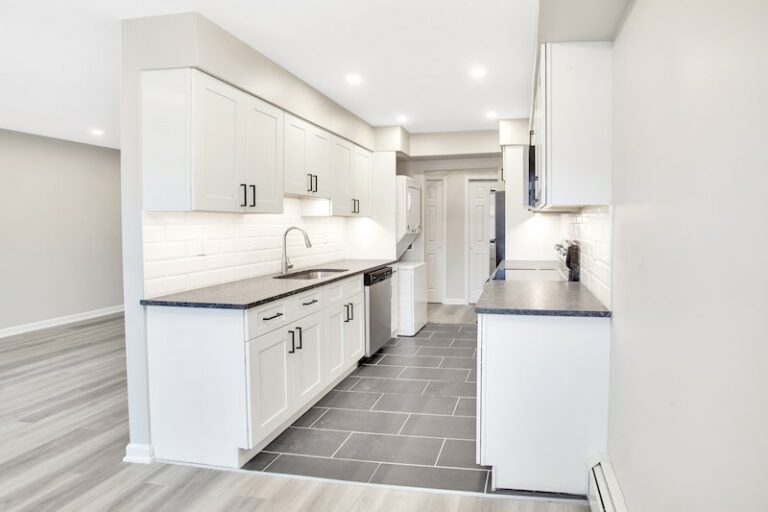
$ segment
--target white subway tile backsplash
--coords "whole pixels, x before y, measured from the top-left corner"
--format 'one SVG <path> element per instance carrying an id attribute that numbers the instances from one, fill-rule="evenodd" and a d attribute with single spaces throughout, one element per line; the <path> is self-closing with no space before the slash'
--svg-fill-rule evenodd
<path id="1" fill-rule="evenodd" d="M 284 214 L 258 214 L 244 215 L 203 212 L 144 212 L 144 262 L 145 296 L 150 297 L 280 272 L 282 235 L 287 226 L 296 225 L 306 230 L 313 244 L 312 249 L 307 249 L 300 234 L 292 231 L 288 239 L 288 250 L 291 261 L 298 268 L 316 265 L 346 258 L 346 219 L 335 217 L 322 217 L 302 218 L 300 200 L 295 198 L 284 198 Z"/>
<path id="2" fill-rule="evenodd" d="M 569 238 L 576 240 L 579 244 L 580 250 L 581 281 L 596 297 L 609 308 L 611 304 L 611 214 L 610 207 L 604 206 L 584 208 L 576 214 L 569 215 Z"/>

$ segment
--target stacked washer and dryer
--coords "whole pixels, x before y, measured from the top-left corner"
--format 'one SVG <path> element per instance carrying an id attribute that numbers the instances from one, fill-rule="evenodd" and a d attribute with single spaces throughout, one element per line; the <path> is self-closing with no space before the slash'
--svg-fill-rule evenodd
<path id="1" fill-rule="evenodd" d="M 404 261 L 403 258 L 422 232 L 422 202 L 421 185 L 413 178 L 406 176 L 396 176 L 396 230 L 398 263 L 393 265 L 393 269 L 396 273 L 393 281 L 392 306 L 392 325 L 393 335 L 402 336 L 414 336 L 427 322 L 427 285 L 426 264 L 422 261 Z"/>

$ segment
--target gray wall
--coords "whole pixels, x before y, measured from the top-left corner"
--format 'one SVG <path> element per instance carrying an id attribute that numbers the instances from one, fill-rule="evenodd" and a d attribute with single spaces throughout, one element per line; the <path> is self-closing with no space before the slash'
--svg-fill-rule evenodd
<path id="1" fill-rule="evenodd" d="M 0 330 L 25 324 L 122 305 L 121 239 L 120 228 L 120 178 L 119 151 L 4 130 L 0 130 L 0 284 Z"/>
<path id="2" fill-rule="evenodd" d="M 609 453 L 631 512 L 688 511 L 707 512 L 768 510 L 768 315 L 766 252 L 768 248 L 768 95 L 768 68 L 766 64 L 768 4 L 765 0 L 712 0 L 702 1 L 636 0 L 615 42 L 614 59 L 614 313 L 610 392 Z"/>
<path id="3" fill-rule="evenodd" d="M 446 269 L 445 294 L 446 300 L 466 300 L 466 281 L 465 262 L 468 252 L 465 235 L 465 210 L 466 206 L 465 177 L 470 176 L 486 177 L 494 180 L 497 176 L 497 170 L 501 165 L 501 156 L 473 158 L 449 158 L 405 161 L 400 164 L 398 173 L 412 176 L 424 186 L 425 173 L 432 177 L 447 176 L 447 189 L 445 193 L 445 206 L 447 210 L 446 235 Z M 424 239 L 421 235 L 414 244 L 415 250 L 406 252 L 403 261 L 424 261 Z"/>

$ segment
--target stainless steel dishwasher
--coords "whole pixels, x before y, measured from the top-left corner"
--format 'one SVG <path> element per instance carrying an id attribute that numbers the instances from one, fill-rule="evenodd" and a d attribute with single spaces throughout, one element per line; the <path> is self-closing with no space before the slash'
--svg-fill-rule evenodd
<path id="1" fill-rule="evenodd" d="M 383 267 L 364 274 L 365 298 L 366 344 L 366 356 L 370 357 L 389 341 L 391 334 L 391 313 L 392 279 L 393 271 L 391 267 Z"/>

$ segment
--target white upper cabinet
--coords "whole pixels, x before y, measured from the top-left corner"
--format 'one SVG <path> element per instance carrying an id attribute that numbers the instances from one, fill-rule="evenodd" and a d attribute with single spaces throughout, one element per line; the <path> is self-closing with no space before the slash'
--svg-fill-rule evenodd
<path id="1" fill-rule="evenodd" d="M 195 69 L 174 69 L 142 72 L 142 159 L 144 190 L 144 209 L 151 211 L 209 211 L 251 213 L 282 211 L 283 136 L 283 111 Z"/>
<path id="2" fill-rule="evenodd" d="M 248 183 L 247 206 L 249 211 L 268 213 L 282 213 L 283 180 L 283 111 L 252 96 L 246 95 L 243 111 L 243 162 L 240 183 Z M 277 172 L 263 172 L 272 168 Z"/>
<path id="3" fill-rule="evenodd" d="M 540 46 L 533 126 L 536 149 L 537 195 L 539 199 L 538 207 L 545 209 L 571 209 L 589 205 L 608 205 L 611 201 L 611 113 L 612 93 L 611 42 L 580 42 L 576 43 L 547 43 Z"/>
<path id="4" fill-rule="evenodd" d="M 307 157 L 309 140 L 311 136 L 311 125 L 304 121 L 289 114 L 285 114 L 284 169 L 284 190 L 285 194 L 312 196 L 314 185 L 312 177 L 308 170 Z"/>
<path id="5" fill-rule="evenodd" d="M 284 193 L 299 196 L 331 198 L 331 174 L 334 136 L 328 132 L 320 128 L 290 114 L 285 114 L 284 179 Z"/>
<path id="6" fill-rule="evenodd" d="M 353 157 L 355 149 L 353 144 L 343 139 L 336 137 L 333 144 L 331 174 L 332 172 L 332 180 L 331 201 L 332 215 L 347 216 L 352 215 L 355 209 L 353 203 Z"/>
<path id="7" fill-rule="evenodd" d="M 247 183 L 241 182 L 243 171 L 240 167 L 242 149 L 239 144 L 243 136 L 240 116 L 245 99 L 242 92 L 201 72 L 193 72 L 192 77 L 192 104 L 191 115 L 193 156 L 192 161 L 192 209 L 214 211 L 232 211 L 247 206 Z"/>
<path id="8" fill-rule="evenodd" d="M 309 172 L 314 176 L 314 197 L 331 198 L 332 166 L 332 160 L 333 144 L 335 137 L 328 132 L 315 126 L 312 126 L 308 155 Z"/>
<path id="9" fill-rule="evenodd" d="M 355 145 L 353 157 L 353 192 L 354 206 L 353 213 L 360 216 L 369 216 L 371 211 L 371 175 L 372 169 L 371 152 Z"/>

